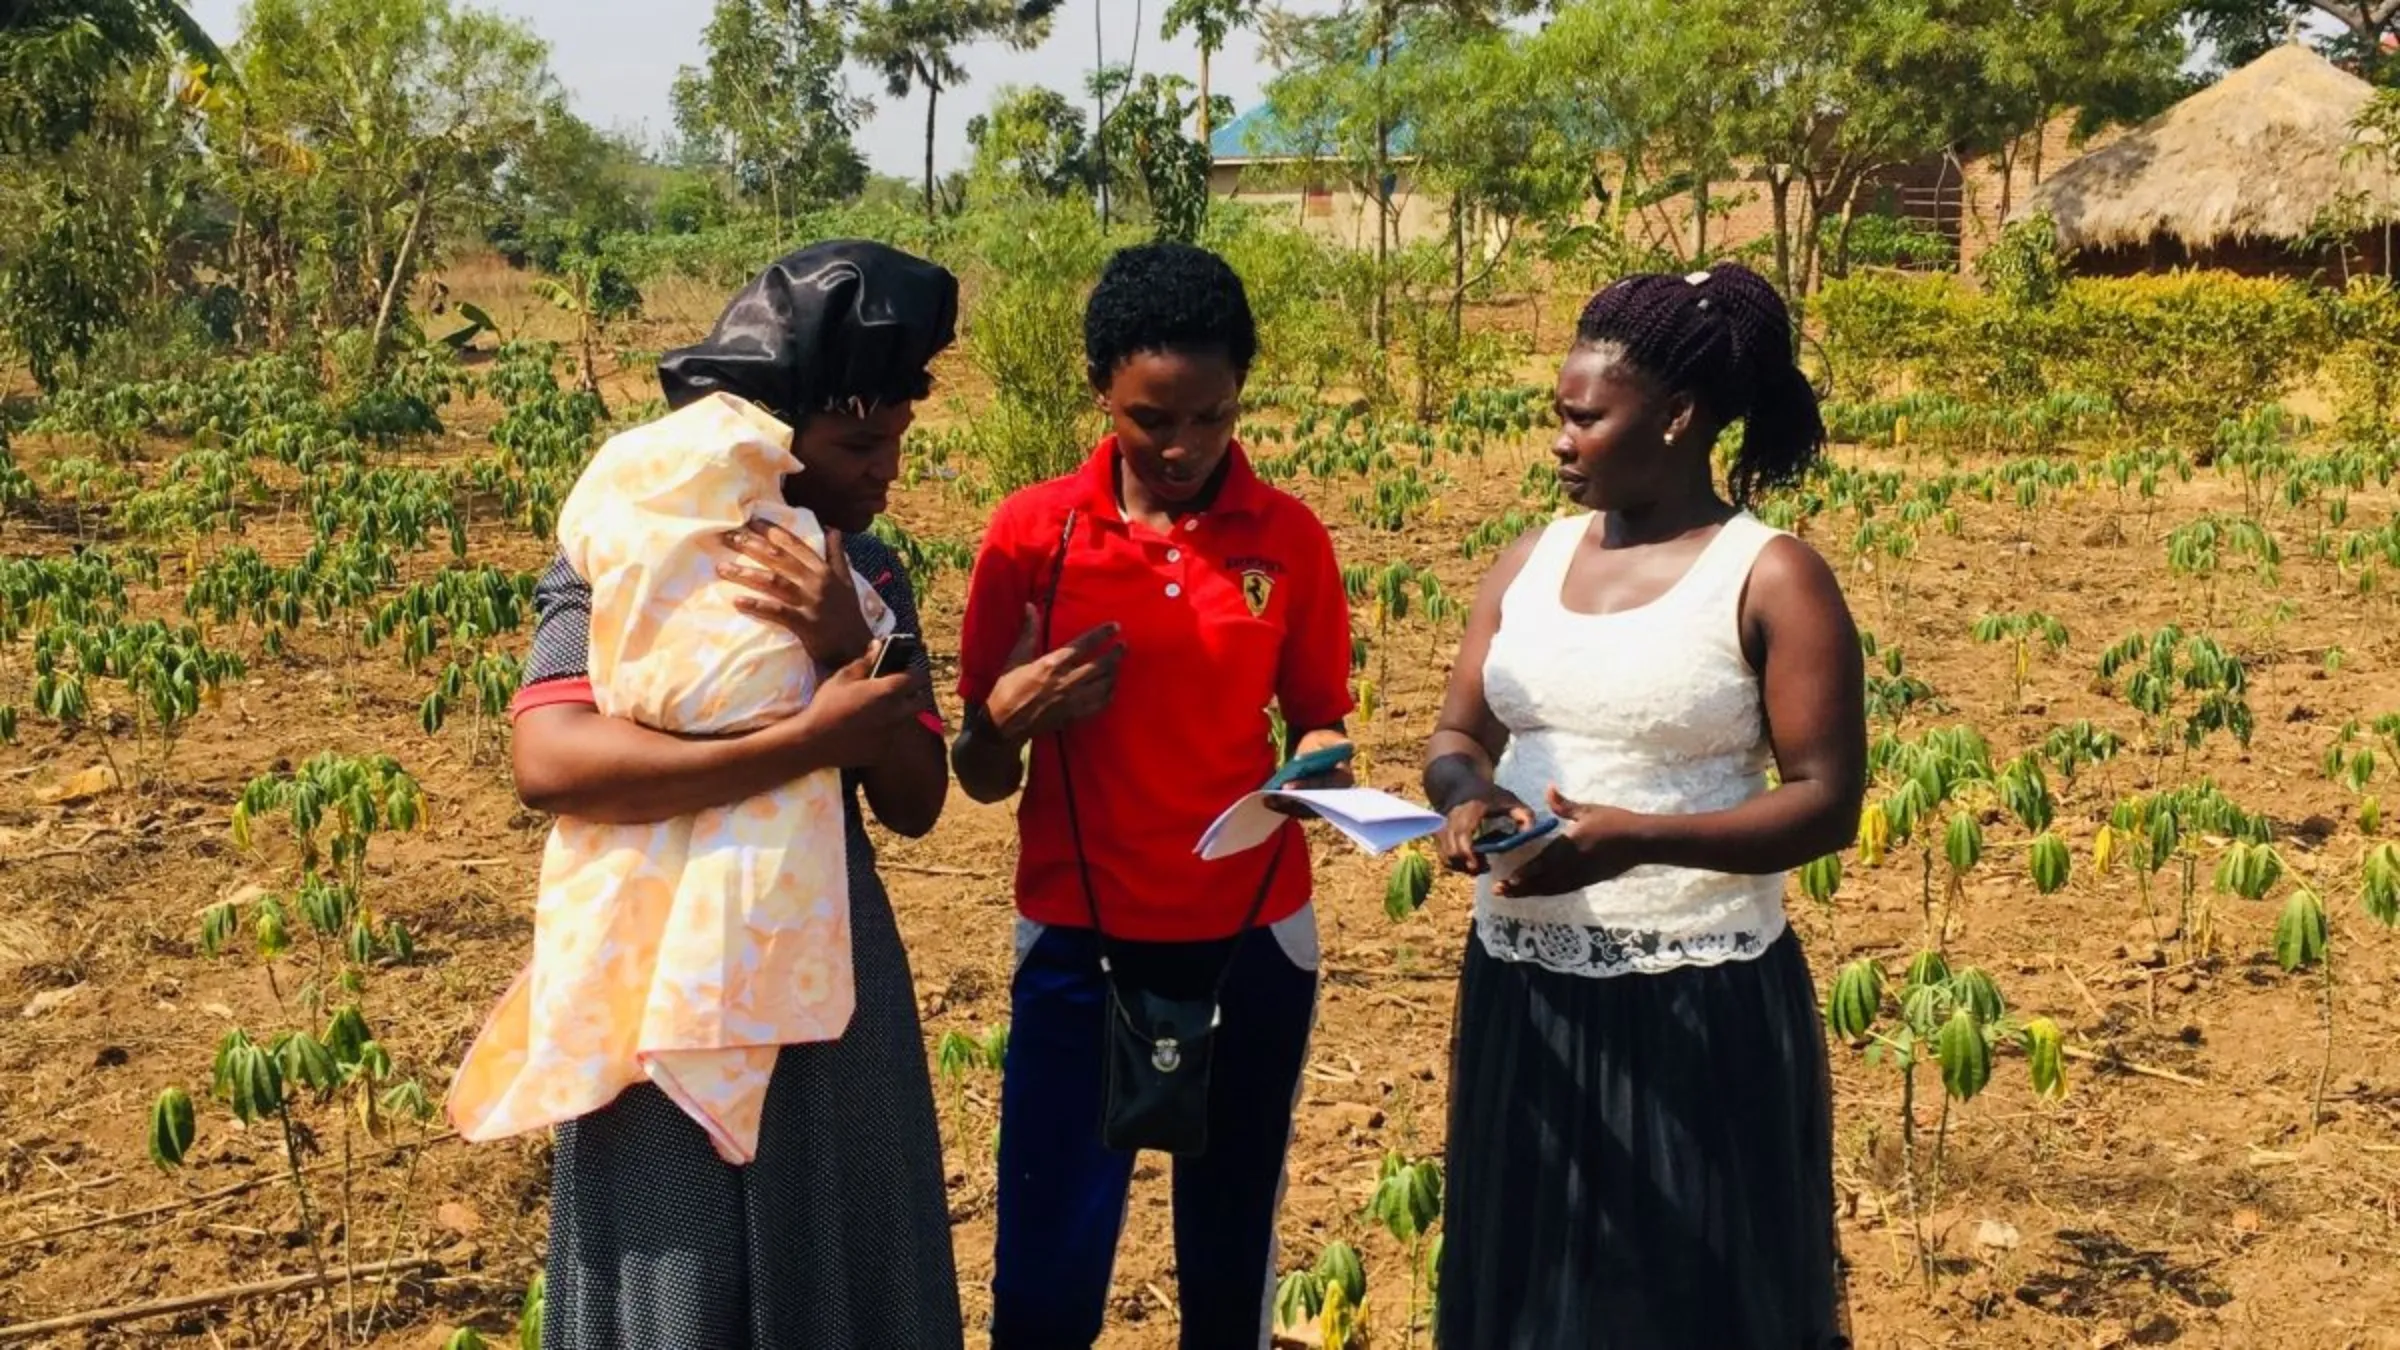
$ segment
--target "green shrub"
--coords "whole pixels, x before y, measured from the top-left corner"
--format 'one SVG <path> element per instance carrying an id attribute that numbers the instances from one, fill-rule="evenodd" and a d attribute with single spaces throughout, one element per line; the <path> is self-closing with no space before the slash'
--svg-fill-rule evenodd
<path id="1" fill-rule="evenodd" d="M 1082 346 L 1082 308 L 1110 248 L 1095 219 L 1078 204 L 1031 207 L 1017 219 L 1023 228 L 991 239 L 987 270 L 970 274 L 968 288 L 975 301 L 962 312 L 963 354 L 992 385 L 991 401 L 974 416 L 970 440 L 987 486 L 1000 494 L 1071 471 L 1082 460 L 1097 430 Z"/>
<path id="2" fill-rule="evenodd" d="M 1843 397 L 1858 400 L 1896 391 L 1931 390 L 1972 403 L 2026 403 L 2069 392 L 2098 395 L 2151 434 L 2202 435 L 2226 418 L 2277 400 L 2322 373 L 2349 371 L 2349 395 L 2362 425 L 2391 406 L 2400 381 L 2375 360 L 2400 332 L 2400 304 L 2387 288 L 2361 286 L 2336 299 L 2296 283 L 2205 272 L 2061 282 L 2052 298 L 2037 302 L 2047 285 L 2015 268 L 1994 270 L 2014 277 L 2007 291 L 1977 294 L 1950 277 L 1863 276 L 1831 283 L 1812 306 Z"/>

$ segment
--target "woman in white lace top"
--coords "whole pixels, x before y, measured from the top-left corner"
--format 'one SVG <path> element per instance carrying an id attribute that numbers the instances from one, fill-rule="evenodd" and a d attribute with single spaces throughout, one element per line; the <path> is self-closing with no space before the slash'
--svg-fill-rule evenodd
<path id="1" fill-rule="evenodd" d="M 1815 395 L 1795 364 L 1790 315 L 1772 287 L 1748 269 L 1730 265 L 1688 276 L 1632 276 L 1593 297 L 1557 383 L 1559 481 L 1581 511 L 1517 541 L 1481 585 L 1429 751 L 1425 787 L 1449 818 L 1439 842 L 1445 864 L 1478 878 L 1474 922 L 1462 978 L 1451 1101 L 1439 1341 L 1474 1350 L 1828 1350 L 1848 1344 L 1832 1206 L 1830 1108 L 1825 1046 L 1809 971 L 1783 916 L 1784 872 L 1851 842 L 1864 789 L 1866 747 L 1859 642 L 1835 577 L 1817 553 L 1744 510 L 1757 491 L 1799 479 L 1825 440 Z M 1719 435 L 1738 421 L 1743 433 L 1723 495 L 1712 476 Z M 1491 834 L 1512 828 L 1555 832 L 1497 851 Z"/>

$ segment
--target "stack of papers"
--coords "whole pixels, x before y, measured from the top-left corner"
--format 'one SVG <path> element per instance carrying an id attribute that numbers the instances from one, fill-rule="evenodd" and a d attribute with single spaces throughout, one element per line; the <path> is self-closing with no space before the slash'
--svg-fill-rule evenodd
<path id="1" fill-rule="evenodd" d="M 1273 802 L 1304 804 L 1371 855 L 1379 855 L 1406 842 L 1432 834 L 1443 825 L 1444 816 L 1391 794 L 1368 788 L 1288 789 L 1251 793 L 1226 810 L 1203 835 L 1195 850 L 1203 860 L 1214 860 L 1252 849 L 1270 840 L 1289 818 L 1274 809 Z"/>

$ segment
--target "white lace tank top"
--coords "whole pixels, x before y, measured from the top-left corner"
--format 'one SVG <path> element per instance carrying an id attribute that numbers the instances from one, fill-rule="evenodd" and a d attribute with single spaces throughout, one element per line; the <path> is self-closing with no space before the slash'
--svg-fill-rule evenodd
<path id="1" fill-rule="evenodd" d="M 1780 533 L 1744 512 L 1727 521 L 1684 576 L 1647 605 L 1600 616 L 1569 611 L 1560 599 L 1568 569 L 1593 518 L 1588 512 L 1549 525 L 1506 592 L 1484 668 L 1486 700 L 1511 737 L 1496 770 L 1496 782 L 1539 810 L 1552 784 L 1571 800 L 1653 814 L 1697 813 L 1732 808 L 1765 790 L 1770 753 L 1765 734 L 1760 684 L 1741 648 L 1739 610 L 1745 584 L 1758 554 Z M 1649 864 L 1575 893 L 1546 897 L 1499 897 L 1491 884 L 1525 859 L 1503 854 L 1476 888 L 1476 930 L 1490 956 L 1598 978 L 1760 956 L 1784 931 L 1783 879 Z"/>

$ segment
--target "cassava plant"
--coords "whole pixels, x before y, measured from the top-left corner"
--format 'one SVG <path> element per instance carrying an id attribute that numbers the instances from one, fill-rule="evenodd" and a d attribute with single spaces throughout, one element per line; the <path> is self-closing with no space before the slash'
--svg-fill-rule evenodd
<path id="1" fill-rule="evenodd" d="M 310 1132 L 295 1116 L 311 1107 L 334 1109 L 340 1121 L 341 1155 L 339 1230 L 344 1259 L 342 1343 L 355 1345 L 368 1339 L 382 1303 L 380 1294 L 361 1319 L 357 1283 L 346 1271 L 356 1266 L 356 1233 L 354 1127 L 375 1140 L 390 1140 L 397 1125 L 413 1126 L 417 1148 L 411 1151 L 408 1175 L 394 1198 L 394 1220 L 386 1241 L 387 1256 L 397 1256 L 415 1168 L 436 1110 L 419 1080 L 401 1076 L 354 1003 L 335 1012 L 318 1035 L 302 1029 L 282 1032 L 263 1044 L 238 1027 L 220 1040 L 213 1063 L 209 1091 L 245 1129 L 272 1121 L 278 1130 L 283 1166 L 298 1209 L 301 1236 L 321 1277 L 327 1269 L 321 1218 L 301 1162 Z M 152 1105 L 147 1133 L 151 1160 L 165 1170 L 181 1167 L 197 1137 L 192 1098 L 180 1088 L 168 1088 Z"/>
<path id="2" fill-rule="evenodd" d="M 2213 733 L 2225 733 L 2247 748 L 2256 723 L 2247 698 L 2247 672 L 2244 663 L 2207 635 L 2189 634 L 2171 623 L 2150 634 L 2132 633 L 2104 651 L 2099 666 L 2100 677 L 2149 720 L 2153 747 L 2161 753 L 2179 743 L 2187 755 Z"/>
<path id="3" fill-rule="evenodd" d="M 1429 1260 L 1438 1262 L 1439 1238 L 1433 1231 L 1442 1213 L 1443 1175 L 1439 1163 L 1431 1159 L 1410 1160 L 1395 1152 L 1386 1155 L 1381 1165 L 1377 1187 L 1368 1205 L 1368 1214 L 1406 1249 L 1410 1272 L 1409 1294 L 1403 1329 L 1403 1344 L 1413 1346 L 1423 1312 Z"/>
<path id="4" fill-rule="evenodd" d="M 1969 1102 L 1991 1083 L 1997 1049 L 2013 1043 L 2025 1051 L 2036 1094 L 2051 1099 L 2065 1093 L 2063 1036 L 2054 1021 L 2039 1017 L 2020 1023 L 2009 1017 L 2000 989 L 1988 973 L 1974 966 L 1954 970 L 1939 952 L 1926 949 L 1911 959 L 1899 989 L 1889 992 L 1884 968 L 1870 957 L 1854 961 L 1839 971 L 1828 1000 L 1825 1020 L 1834 1037 L 1863 1051 L 1868 1061 L 1893 1064 L 1901 1074 L 1902 1181 L 1921 1265 L 1928 1282 L 1933 1273 L 1923 1220 L 1928 1192 L 1938 1193 L 1953 1105 Z M 1920 1069 L 1930 1065 L 1939 1073 L 1943 1097 L 1930 1168 L 1920 1168 L 1917 1108 Z"/>
<path id="5" fill-rule="evenodd" d="M 1326 1350 L 1340 1350 L 1364 1343 L 1367 1276 L 1358 1252 L 1347 1243 L 1333 1241 L 1322 1250 L 1313 1266 L 1290 1271 L 1278 1283 L 1273 1311 L 1278 1330 L 1293 1332 L 1312 1321 L 1317 1323 L 1318 1341 Z"/>
<path id="6" fill-rule="evenodd" d="M 2015 613 L 1987 614 L 1977 620 L 1972 630 L 1973 639 L 1980 644 L 2007 644 L 2011 651 L 2012 707 L 2021 709 L 2025 703 L 2025 691 L 2036 647 L 2055 655 L 2066 647 L 2070 639 L 2067 628 L 2055 618 L 2037 611 Z"/>

